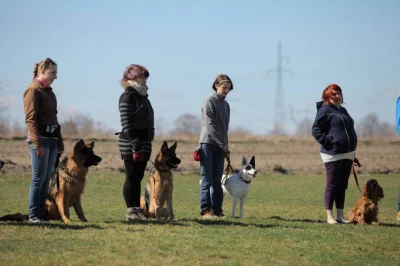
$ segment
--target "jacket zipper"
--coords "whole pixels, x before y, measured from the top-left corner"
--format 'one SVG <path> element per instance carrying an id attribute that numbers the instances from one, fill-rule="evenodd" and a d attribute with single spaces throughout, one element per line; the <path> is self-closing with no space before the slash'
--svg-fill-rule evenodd
<path id="1" fill-rule="evenodd" d="M 356 140 L 356 136 L 355 138 L 356 134 L 354 129 L 354 127 L 351 131 L 353 135 L 353 147 L 355 151 Z M 350 125 L 351 123 L 349 121 L 349 120 L 345 114 L 344 117 L 349 123 Z"/>
<path id="2" fill-rule="evenodd" d="M 142 107 L 143 109 L 143 104 L 141 104 L 138 108 L 133 114 L 136 114 Z"/>
<path id="3" fill-rule="evenodd" d="M 344 126 L 345 130 L 348 140 L 348 152 L 349 152 L 351 151 L 350 146 L 350 140 L 348 132 L 346 128 L 345 122 L 343 117 L 337 114 L 332 113 L 333 115 L 337 115 L 338 116 L 342 119 Z"/>

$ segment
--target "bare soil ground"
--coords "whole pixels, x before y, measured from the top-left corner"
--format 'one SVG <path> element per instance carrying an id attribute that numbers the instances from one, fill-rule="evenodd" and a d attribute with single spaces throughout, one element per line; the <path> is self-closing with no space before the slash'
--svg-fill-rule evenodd
<path id="1" fill-rule="evenodd" d="M 242 156 L 250 157 L 256 155 L 256 167 L 260 173 L 270 173 L 276 171 L 288 172 L 290 174 L 319 174 L 324 173 L 324 168 L 320 158 L 319 149 L 319 145 L 313 138 L 299 138 L 289 137 L 285 138 L 269 137 L 258 138 L 252 137 L 236 137 L 230 139 L 231 160 L 234 168 L 240 167 L 240 163 Z M 363 167 L 356 170 L 360 173 L 400 173 L 400 138 L 393 139 L 365 140 L 359 140 L 359 144 L 357 149 L 356 154 Z M 7 162 L 0 173 L 21 172 L 30 172 L 30 157 L 27 145 L 23 140 L 12 140 L 2 139 L 0 142 L 0 160 Z M 117 139 L 103 141 L 97 141 L 95 144 L 95 152 L 104 159 L 99 166 L 92 168 L 92 171 L 123 171 L 123 162 L 120 157 L 118 150 Z M 179 137 L 178 142 L 177 155 L 182 159 L 182 163 L 179 167 L 177 171 L 186 172 L 199 172 L 199 163 L 193 160 L 192 151 L 197 145 L 197 138 Z M 153 153 L 151 157 L 153 160 L 161 146 L 162 140 L 157 138 L 153 144 Z M 76 140 L 65 140 L 66 153 L 72 152 L 71 151 Z M 170 145 L 177 139 L 167 139 Z M 152 167 L 152 163 L 148 163 L 148 168 Z M 86 142 L 91 139 L 85 139 Z"/>

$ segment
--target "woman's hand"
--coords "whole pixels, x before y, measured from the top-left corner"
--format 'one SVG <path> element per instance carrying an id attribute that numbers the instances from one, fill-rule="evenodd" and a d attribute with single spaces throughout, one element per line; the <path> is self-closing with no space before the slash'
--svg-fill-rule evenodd
<path id="1" fill-rule="evenodd" d="M 38 157 L 41 157 L 45 155 L 45 149 L 43 147 L 39 147 L 36 149 L 36 153 Z"/>
<path id="2" fill-rule="evenodd" d="M 230 153 L 229 149 L 228 144 L 226 144 L 223 149 L 223 150 L 225 154 L 225 156 L 229 155 Z"/>

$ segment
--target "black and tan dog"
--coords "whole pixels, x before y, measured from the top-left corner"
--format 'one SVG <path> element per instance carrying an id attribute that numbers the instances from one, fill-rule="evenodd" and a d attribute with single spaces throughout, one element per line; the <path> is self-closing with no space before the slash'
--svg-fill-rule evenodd
<path id="1" fill-rule="evenodd" d="M 97 165 L 102 159 L 93 152 L 94 140 L 88 144 L 85 144 L 83 140 L 79 140 L 75 145 L 72 153 L 65 157 L 63 159 L 60 163 L 59 175 L 54 174 L 50 181 L 48 198 L 46 201 L 45 214 L 45 218 L 49 220 L 57 220 L 61 219 L 66 223 L 71 223 L 69 208 L 74 207 L 76 213 L 81 221 L 86 222 L 87 220 L 84 214 L 81 202 L 81 198 L 86 182 L 86 174 L 87 176 L 89 166 Z M 0 218 L 1 221 L 10 220 L 23 221 L 27 219 L 27 215 L 17 214 L 7 215 Z"/>
<path id="2" fill-rule="evenodd" d="M 150 174 L 149 180 L 146 185 L 145 196 L 141 198 L 141 207 L 144 211 L 144 215 L 147 217 L 154 217 L 158 220 L 162 217 L 169 217 L 170 220 L 176 220 L 173 211 L 172 199 L 173 193 L 173 174 L 171 170 L 177 167 L 182 161 L 175 155 L 177 145 L 176 141 L 170 148 L 165 140 L 154 162 L 154 163 L 154 170 Z M 166 202 L 167 208 L 163 208 Z"/>
<path id="3" fill-rule="evenodd" d="M 81 196 L 83 193 L 86 182 L 86 176 L 90 166 L 98 165 L 102 159 L 93 152 L 94 140 L 88 144 L 85 144 L 83 140 L 81 140 L 75 144 L 72 154 L 66 157 L 60 162 L 59 178 L 59 183 L 57 186 L 57 179 L 55 175 L 51 180 L 49 187 L 49 200 L 46 201 L 46 208 L 48 219 L 51 220 L 61 219 L 66 223 L 71 222 L 69 208 L 73 207 L 80 220 L 86 222 L 87 220 L 84 214 L 81 202 Z"/>

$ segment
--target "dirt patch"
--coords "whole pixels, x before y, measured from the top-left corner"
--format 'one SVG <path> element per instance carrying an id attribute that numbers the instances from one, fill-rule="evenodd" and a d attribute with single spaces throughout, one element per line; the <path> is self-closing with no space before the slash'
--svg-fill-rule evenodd
<path id="1" fill-rule="evenodd" d="M 319 154 L 319 145 L 311 138 L 306 139 L 302 138 L 254 138 L 243 140 L 238 138 L 231 140 L 230 145 L 232 166 L 236 168 L 240 167 L 241 159 L 244 155 L 249 158 L 254 155 L 256 158 L 256 168 L 261 173 L 283 172 L 293 174 L 320 174 L 325 172 L 324 167 Z M 389 140 L 360 140 L 356 154 L 362 165 L 357 171 L 361 173 L 400 173 L 400 141 L 397 139 Z M 27 172 L 31 171 L 29 150 L 26 143 L 22 140 L 0 140 L 0 159 L 6 162 L 0 173 L 13 173 Z M 123 162 L 120 157 L 118 149 L 117 139 L 106 141 L 97 141 L 95 144 L 95 152 L 104 159 L 98 166 L 91 168 L 91 172 L 124 172 Z M 181 158 L 182 162 L 177 171 L 186 173 L 199 172 L 199 163 L 194 161 L 192 153 L 193 149 L 197 146 L 197 139 L 193 138 L 178 139 L 177 155 Z M 163 140 L 155 140 L 153 144 L 153 153 L 151 157 L 153 160 L 161 146 Z M 66 153 L 71 152 L 75 140 L 65 140 Z M 148 168 L 152 168 L 152 163 L 149 161 Z"/>

